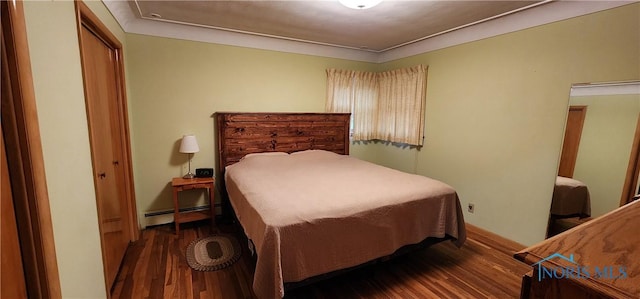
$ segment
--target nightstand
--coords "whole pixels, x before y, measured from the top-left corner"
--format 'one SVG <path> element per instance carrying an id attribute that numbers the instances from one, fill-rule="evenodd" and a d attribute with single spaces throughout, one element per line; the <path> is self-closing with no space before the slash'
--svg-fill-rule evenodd
<path id="1" fill-rule="evenodd" d="M 180 223 L 196 221 L 211 218 L 211 228 L 215 227 L 214 190 L 214 178 L 195 178 L 191 179 L 177 178 L 173 178 L 172 181 L 173 194 L 174 210 L 175 232 L 179 235 L 179 227 Z M 180 191 L 189 190 L 192 189 L 206 189 L 208 190 L 210 205 L 210 209 L 197 211 L 180 212 L 179 202 L 179 198 L 178 196 Z"/>

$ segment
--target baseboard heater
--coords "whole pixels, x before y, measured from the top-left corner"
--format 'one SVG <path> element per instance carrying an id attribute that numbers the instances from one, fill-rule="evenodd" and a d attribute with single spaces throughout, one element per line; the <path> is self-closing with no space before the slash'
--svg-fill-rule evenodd
<path id="1" fill-rule="evenodd" d="M 144 214 L 146 224 L 145 227 L 166 224 L 174 222 L 174 209 L 168 209 L 166 210 L 150 211 Z M 188 207 L 180 209 L 180 212 L 198 211 L 205 210 L 209 209 L 209 205 L 204 205 L 202 206 Z M 216 212 L 216 216 L 220 214 L 220 204 L 216 203 L 214 206 Z"/>

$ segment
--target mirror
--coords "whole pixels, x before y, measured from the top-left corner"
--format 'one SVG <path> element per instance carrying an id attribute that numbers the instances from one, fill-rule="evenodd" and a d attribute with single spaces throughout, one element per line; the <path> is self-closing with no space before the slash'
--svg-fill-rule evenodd
<path id="1" fill-rule="evenodd" d="M 557 180 L 554 189 L 547 233 L 548 237 L 605 214 L 632 200 L 633 196 L 639 193 L 638 183 L 640 130 L 640 81 L 576 84 L 571 88 L 565 133 Z"/>

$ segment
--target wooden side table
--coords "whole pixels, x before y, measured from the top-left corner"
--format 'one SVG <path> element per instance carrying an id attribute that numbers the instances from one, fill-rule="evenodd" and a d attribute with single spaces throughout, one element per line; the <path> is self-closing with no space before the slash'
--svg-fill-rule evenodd
<path id="1" fill-rule="evenodd" d="M 179 235 L 179 227 L 180 223 L 195 221 L 211 218 L 211 224 L 212 228 L 215 227 L 214 190 L 214 178 L 195 178 L 191 179 L 177 178 L 173 178 L 172 181 L 173 194 L 174 210 L 175 232 Z M 179 207 L 179 203 L 178 192 L 186 190 L 190 190 L 193 189 L 208 189 L 210 204 L 210 209 L 197 211 L 180 212 Z"/>

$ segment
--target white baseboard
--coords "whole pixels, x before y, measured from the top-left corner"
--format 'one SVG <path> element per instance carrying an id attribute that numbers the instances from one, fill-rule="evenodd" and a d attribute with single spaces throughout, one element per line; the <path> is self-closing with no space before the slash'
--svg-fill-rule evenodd
<path id="1" fill-rule="evenodd" d="M 145 216 L 145 227 L 159 225 L 166 224 L 174 222 L 174 220 L 173 211 L 171 210 L 169 214 L 163 214 L 151 216 Z"/>
<path id="2" fill-rule="evenodd" d="M 144 227 L 160 225 L 172 223 L 174 222 L 174 209 L 169 209 L 167 210 L 163 210 L 149 211 L 144 214 L 145 224 L 144 222 Z M 209 204 L 204 206 L 200 206 L 188 208 L 181 209 L 181 211 L 185 211 L 204 210 L 209 208 Z M 216 204 L 215 208 L 216 210 L 216 215 L 220 215 L 220 207 Z"/>

